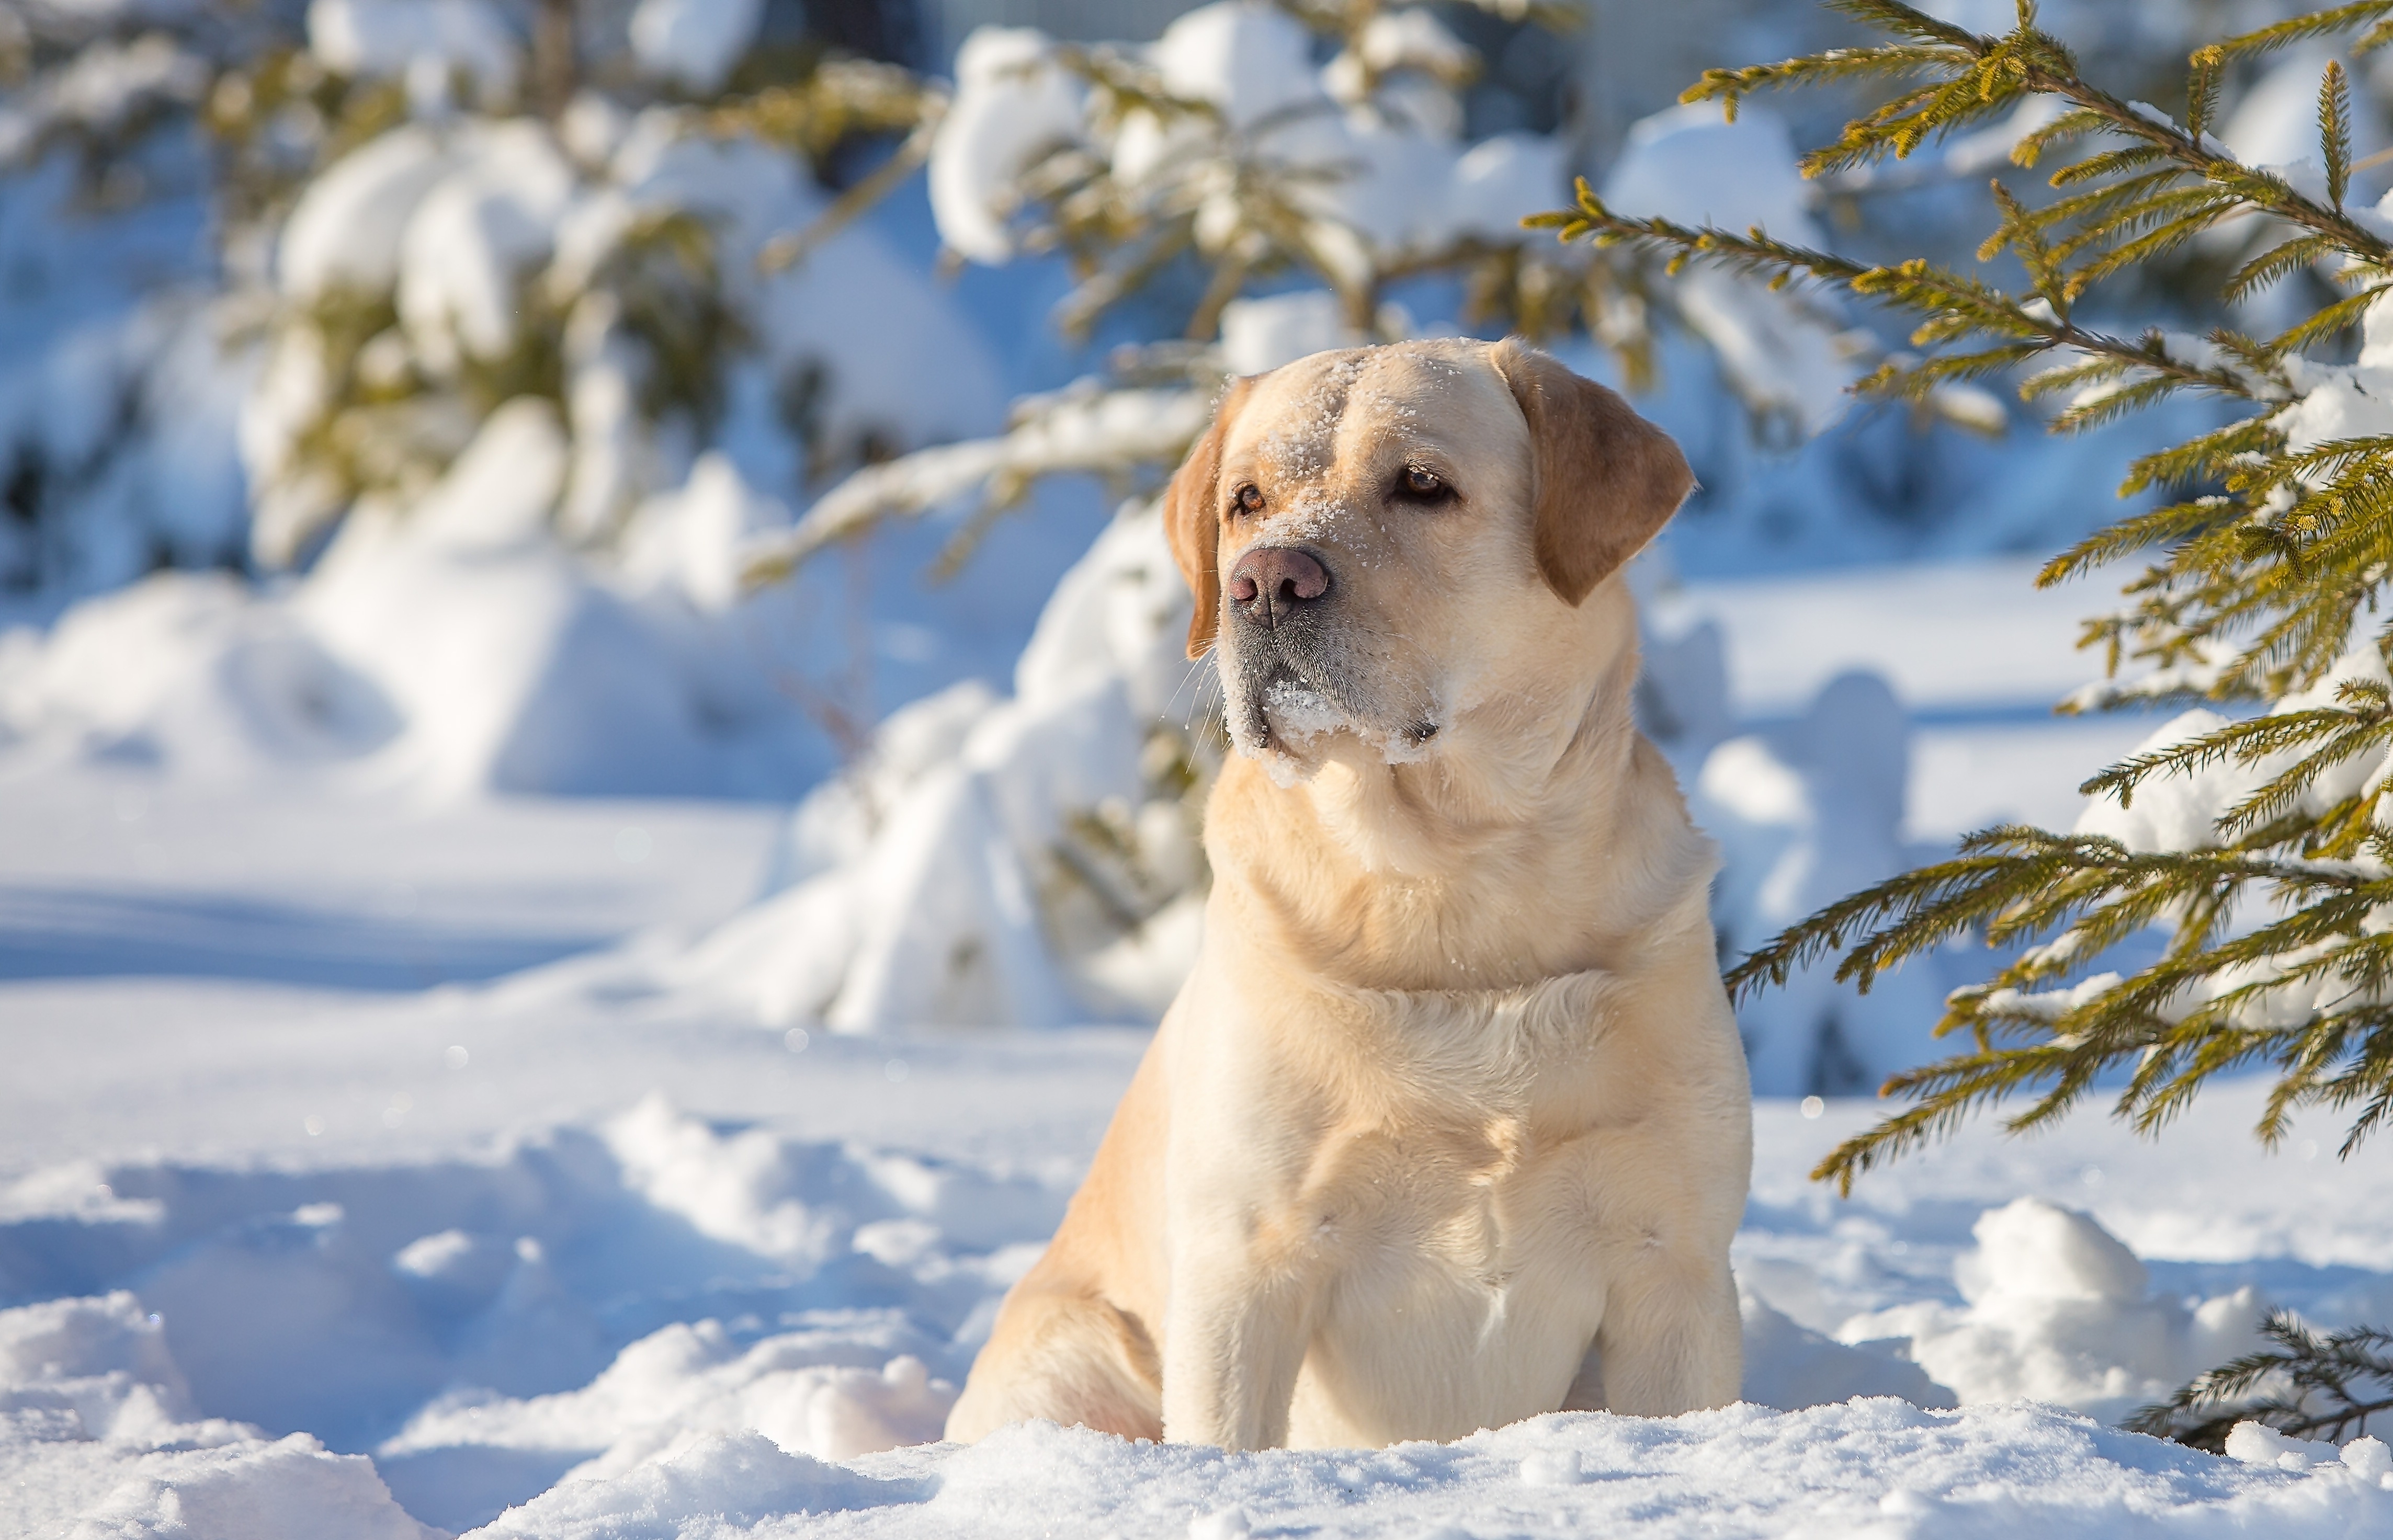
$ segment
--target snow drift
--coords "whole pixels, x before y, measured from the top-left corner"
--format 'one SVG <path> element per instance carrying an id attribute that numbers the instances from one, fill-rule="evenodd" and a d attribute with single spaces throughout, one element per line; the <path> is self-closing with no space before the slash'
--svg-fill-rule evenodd
<path id="1" fill-rule="evenodd" d="M 141 1161 L 40 1169 L 0 1188 L 0 1300 L 33 1300 L 0 1310 L 0 1477 L 16 1493 L 0 1534 L 353 1535 L 423 1540 L 432 1524 L 503 1536 L 782 1534 L 830 1513 L 863 1534 L 1040 1534 L 1063 1511 L 1104 1533 L 1238 1535 L 1308 1526 L 1352 1536 L 1482 1532 L 1492 1517 L 1532 1533 L 1636 1522 L 1661 1534 L 2206 1534 L 2266 1524 L 2289 1537 L 2360 1533 L 2393 1521 L 2393 1460 L 2373 1439 L 2337 1449 L 2239 1430 L 2229 1461 L 2107 1429 L 2087 1417 L 2244 1340 L 2264 1300 L 2249 1286 L 2203 1300 L 2152 1288 L 2145 1264 L 2086 1216 L 2033 1197 L 1985 1212 L 1941 1280 L 1795 1263 L 1811 1225 L 1760 1204 L 1741 1236 L 1748 1404 L 1669 1420 L 1557 1414 L 1448 1444 L 1234 1455 L 1027 1425 L 969 1450 L 933 1442 L 1000 1296 L 1059 1220 L 1071 1175 L 713 1125 L 651 1098 L 610 1119 L 427 1163 L 267 1170 Z M 1799 1325 L 1765 1294 L 1831 1329 Z"/>

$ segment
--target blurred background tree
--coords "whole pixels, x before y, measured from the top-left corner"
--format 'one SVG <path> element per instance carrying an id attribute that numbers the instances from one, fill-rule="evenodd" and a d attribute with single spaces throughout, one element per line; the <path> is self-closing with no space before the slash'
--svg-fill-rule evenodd
<path id="1" fill-rule="evenodd" d="M 954 1008 L 1068 1015 L 1079 983 L 990 983 L 988 958 L 1085 959 L 1139 939 L 1203 890 L 1188 820 L 1211 753 L 1200 692 L 1166 633 L 1180 592 L 1148 536 L 1120 533 L 1201 425 L 1219 381 L 1321 347 L 1453 329 L 1536 334 L 1581 369 L 1632 387 L 1689 450 L 1704 486 L 1637 581 L 2052 550 L 2103 524 L 2114 467 L 2216 424 L 2217 403 L 2184 398 L 2063 445 L 2011 431 L 2044 411 L 1964 375 L 1935 376 L 1896 410 L 1852 409 L 1847 387 L 1914 350 L 1885 313 L 1819 287 L 1785 289 L 1520 229 L 1585 172 L 1609 209 L 1687 227 L 1753 225 L 1863 268 L 1914 255 L 2000 281 L 2011 255 L 1975 256 L 1982 178 L 2028 187 L 2008 153 L 2042 119 L 1992 115 L 1904 160 L 1798 174 L 1795 145 L 1833 136 L 1853 101 L 1837 86 L 1721 116 L 1671 89 L 1708 59 L 1769 58 L 1850 40 L 1847 22 L 1815 6 L 1241 1 L 1204 7 L 761 0 L 321 0 L 229 7 L 10 0 L 0 154 L 0 616 L 31 623 L 0 672 L 0 731 L 139 756 L 354 763 L 453 796 L 487 791 L 667 791 L 829 800 L 796 817 L 758 908 L 869 855 L 969 748 L 1017 655 L 1013 706 L 1054 685 L 1035 630 L 1117 603 L 1131 616 L 1075 644 L 1131 706 L 1086 738 L 1106 775 L 1041 771 L 1035 791 L 992 793 L 1016 869 L 875 967 L 938 978 L 969 962 Z M 1805 910 L 1916 862 L 1901 825 L 1908 726 L 1884 684 L 1842 681 L 1785 730 L 1737 731 L 1717 632 L 1656 629 L 1641 705 L 1729 851 L 1715 913 L 1726 954 L 1743 954 Z M 1758 1084 L 1834 1095 L 1913 1063 L 1942 987 L 1919 970 L 1859 1001 L 1814 968 L 1745 1014 Z M 2269 333 L 2330 290 L 2306 268 L 2229 305 L 2216 293 L 2265 225 L 2224 224 L 2110 279 L 2082 313 Z M 2282 12 L 2282 5 L 2055 6 L 2086 64 L 2151 100 L 2202 36 Z M 2313 42 L 2228 68 L 2214 133 L 2255 165 L 2295 159 L 2313 138 L 2321 55 Z M 873 947 L 817 918 L 769 996 L 776 1011 L 829 1011 Z M 2373 62 L 2347 70 L 2355 198 L 2386 185 Z M 1053 897 L 1036 916 L 1001 917 L 1009 882 Z M 216 727 L 167 702 L 196 692 L 229 701 Z M 1150 1000 L 1170 966 L 1151 959 L 1145 984 L 1087 997 Z"/>

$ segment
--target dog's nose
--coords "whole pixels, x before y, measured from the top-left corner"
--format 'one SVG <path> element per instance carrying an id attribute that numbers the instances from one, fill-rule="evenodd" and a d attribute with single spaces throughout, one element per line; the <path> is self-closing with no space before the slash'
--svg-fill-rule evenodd
<path id="1" fill-rule="evenodd" d="M 1318 559 L 1297 548 L 1273 546 L 1249 549 L 1234 566 L 1230 585 L 1230 598 L 1249 620 L 1273 628 L 1298 606 L 1319 598 L 1330 589 L 1330 574 Z"/>

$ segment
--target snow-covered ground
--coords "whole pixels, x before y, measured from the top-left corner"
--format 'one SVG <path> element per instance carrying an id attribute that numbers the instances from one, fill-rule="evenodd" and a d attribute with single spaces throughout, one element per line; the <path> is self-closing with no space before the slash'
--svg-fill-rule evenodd
<path id="1" fill-rule="evenodd" d="M 1233 1456 L 1027 1427 L 970 1450 L 930 1444 L 1000 1295 L 1049 1233 L 1144 1041 L 1135 1028 L 809 1033 L 569 960 L 597 947 L 669 948 L 742 907 L 763 881 L 778 814 L 721 803 L 534 799 L 433 803 L 329 782 L 199 779 L 33 746 L 0 755 L 0 1535 L 417 1536 L 432 1530 L 517 1535 L 1532 1535 L 2360 1534 L 2393 1533 L 2393 1455 L 2365 1440 L 2342 1452 L 2247 1440 L 2226 1460 L 2111 1430 L 2117 1416 L 2242 1345 L 2265 1300 L 2330 1324 L 2393 1316 L 2393 1171 L 2377 1153 L 2339 1167 L 2321 1128 L 2264 1156 L 2244 1135 L 2257 1099 L 2241 1087 L 2206 1100 L 2155 1146 L 2087 1116 L 2027 1142 L 1979 1129 L 1837 1200 L 1804 1174 L 1870 1107 L 1763 1101 L 1753 1199 L 1736 1253 L 1746 1309 L 1748 1406 L 1667 1421 L 1557 1416 L 1443 1446 Z M 2033 595 L 2016 565 L 1688 584 L 1658 603 L 1666 624 L 1720 623 L 1737 722 L 1770 733 L 1850 667 L 1890 678 L 1913 714 L 1906 839 L 1935 840 L 2001 816 L 2067 821 L 2076 780 L 2150 726 L 2034 714 L 2083 673 L 2052 642 L 2084 597 Z"/>

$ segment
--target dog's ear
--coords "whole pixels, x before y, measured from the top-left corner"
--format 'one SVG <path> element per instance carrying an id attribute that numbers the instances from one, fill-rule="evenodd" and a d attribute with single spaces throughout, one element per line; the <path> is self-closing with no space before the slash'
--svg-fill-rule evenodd
<path id="1" fill-rule="evenodd" d="M 1545 581 L 1574 607 L 1651 540 L 1676 511 L 1694 483 L 1692 473 L 1678 445 L 1611 389 L 1580 377 L 1550 357 L 1509 337 L 1490 349 L 1490 362 L 1508 384 L 1527 422 L 1531 439 L 1536 558 Z"/>
<path id="2" fill-rule="evenodd" d="M 1172 478 L 1165 497 L 1163 518 L 1172 554 L 1196 599 L 1186 646 L 1190 659 L 1200 658 L 1215 639 L 1222 602 L 1218 568 L 1218 542 L 1221 509 L 1218 483 L 1223 437 L 1252 384 L 1251 378 L 1238 378 L 1231 382 L 1217 404 L 1210 427 L 1192 449 Z"/>

